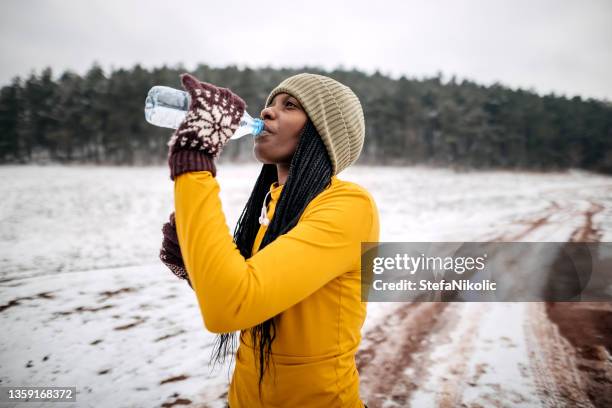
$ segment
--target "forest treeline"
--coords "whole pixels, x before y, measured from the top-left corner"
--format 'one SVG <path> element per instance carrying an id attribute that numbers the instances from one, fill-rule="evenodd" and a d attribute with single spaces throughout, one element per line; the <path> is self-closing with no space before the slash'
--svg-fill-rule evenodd
<path id="1" fill-rule="evenodd" d="M 612 174 L 612 107 L 609 102 L 577 97 L 569 98 L 553 94 L 539 95 L 532 90 L 512 89 L 498 84 L 484 86 L 468 80 L 457 81 L 455 77 L 444 80 L 442 74 L 423 79 L 390 78 L 378 72 L 368 74 L 355 70 L 324 71 L 318 68 L 286 69 L 267 68 L 241 69 L 235 66 L 216 68 L 201 64 L 191 73 L 202 80 L 232 89 L 246 101 L 250 115 L 258 117 L 269 91 L 284 79 L 298 72 L 311 72 L 330 76 L 351 87 L 361 100 L 366 120 L 366 137 L 363 151 L 358 163 L 402 165 L 422 163 L 460 168 L 515 168 L 541 170 L 579 168 Z M 9 85 L 2 87 L 0 95 L 0 163 L 32 163 L 36 162 L 122 164 L 160 164 L 165 162 L 171 129 L 158 128 L 145 122 L 143 110 L 146 93 L 154 84 L 180 88 L 179 75 L 187 70 L 181 66 L 169 67 L 165 66 L 149 70 L 137 65 L 130 69 L 116 69 L 108 73 L 95 63 L 84 76 L 68 71 L 55 78 L 49 67 L 26 78 L 15 77 Z M 252 141 L 247 137 L 227 144 L 220 160 L 252 160 Z"/>

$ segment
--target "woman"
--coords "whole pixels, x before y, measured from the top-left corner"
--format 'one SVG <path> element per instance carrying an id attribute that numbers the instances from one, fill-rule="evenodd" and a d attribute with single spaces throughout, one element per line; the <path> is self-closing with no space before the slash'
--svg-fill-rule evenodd
<path id="1" fill-rule="evenodd" d="M 236 128 L 245 108 L 244 101 L 227 89 L 200 82 L 190 75 L 182 75 L 182 84 L 192 95 L 192 105 L 186 118 L 170 140 L 169 162 L 171 177 L 175 182 L 175 214 L 164 227 L 165 240 L 159 257 L 178 275 L 187 279 L 195 292 L 206 329 L 220 334 L 215 358 L 233 353 L 234 331 L 240 331 L 240 343 L 228 397 L 229 407 L 364 407 L 359 395 L 359 378 L 354 358 L 361 339 L 360 331 L 366 315 L 366 303 L 361 301 L 360 259 L 362 242 L 379 240 L 378 210 L 372 197 L 362 186 L 336 178 L 337 174 L 357 160 L 362 149 L 365 129 L 361 103 L 349 88 L 326 76 L 304 73 L 289 77 L 271 91 L 261 114 L 266 130 L 254 140 L 254 156 L 264 164 L 231 238 L 220 201 L 214 159 L 221 153 L 224 144 Z"/>

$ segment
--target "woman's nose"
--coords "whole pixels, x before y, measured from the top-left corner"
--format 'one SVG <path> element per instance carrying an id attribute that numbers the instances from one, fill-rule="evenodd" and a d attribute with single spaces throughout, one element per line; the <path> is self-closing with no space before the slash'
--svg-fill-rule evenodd
<path id="1" fill-rule="evenodd" d="M 262 120 L 268 119 L 272 119 L 275 117 L 275 113 L 271 105 L 262 110 L 260 115 Z"/>

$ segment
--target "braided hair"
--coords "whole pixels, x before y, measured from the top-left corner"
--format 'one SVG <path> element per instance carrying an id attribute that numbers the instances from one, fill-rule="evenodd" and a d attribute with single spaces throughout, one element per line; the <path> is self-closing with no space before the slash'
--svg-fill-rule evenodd
<path id="1" fill-rule="evenodd" d="M 295 152 L 292 158 L 288 176 L 280 196 L 273 216 L 260 245 L 259 251 L 272 242 L 279 236 L 286 233 L 295 227 L 309 202 L 330 185 L 333 172 L 333 168 L 325 145 L 309 117 L 303 129 Z M 240 216 L 234 232 L 234 241 L 245 259 L 250 259 L 254 242 L 260 226 L 259 219 L 261 204 L 269 190 L 271 184 L 278 181 L 276 164 L 264 164 L 245 207 Z M 256 369 L 259 369 L 259 396 L 261 400 L 261 387 L 265 371 L 269 366 L 272 343 L 276 335 L 275 316 L 249 329 L 253 340 Z M 233 355 L 236 345 L 235 333 L 221 333 L 215 341 L 214 360 L 223 362 L 226 355 Z"/>

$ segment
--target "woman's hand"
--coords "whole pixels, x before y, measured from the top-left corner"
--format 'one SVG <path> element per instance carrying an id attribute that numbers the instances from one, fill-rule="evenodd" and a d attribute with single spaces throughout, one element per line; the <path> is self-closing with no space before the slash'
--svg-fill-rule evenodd
<path id="1" fill-rule="evenodd" d="M 217 171 L 213 160 L 220 155 L 224 146 L 238 128 L 240 120 L 246 108 L 245 102 L 237 95 L 227 88 L 220 88 L 208 83 L 198 81 L 195 77 L 188 74 L 182 74 L 181 81 L 183 88 L 191 95 L 191 105 L 185 118 L 173 134 L 167 144 L 169 148 L 169 155 L 170 176 L 172 180 L 184 172 L 208 170 L 215 176 Z"/>
<path id="2" fill-rule="evenodd" d="M 187 281 L 192 288 L 183 260 L 176 231 L 175 216 L 174 212 L 170 214 L 170 220 L 162 226 L 162 230 L 164 237 L 159 256 L 161 260 L 176 276 Z"/>

